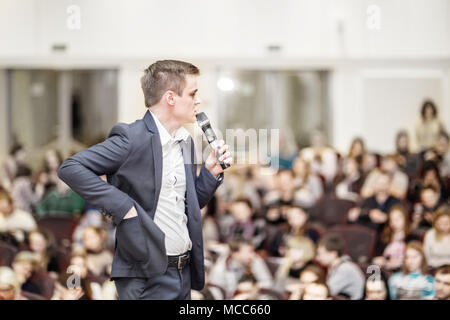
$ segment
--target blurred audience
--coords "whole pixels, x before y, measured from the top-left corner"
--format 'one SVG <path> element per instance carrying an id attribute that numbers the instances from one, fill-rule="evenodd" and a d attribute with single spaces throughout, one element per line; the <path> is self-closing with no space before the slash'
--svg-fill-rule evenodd
<path id="1" fill-rule="evenodd" d="M 391 299 L 396 300 L 425 299 L 430 299 L 434 297 L 434 279 L 432 275 L 428 274 L 428 267 L 425 255 L 423 251 L 421 243 L 418 241 L 412 241 L 408 243 L 405 252 L 405 256 L 402 271 L 396 273 L 391 276 L 388 281 L 390 295 Z"/>
<path id="2" fill-rule="evenodd" d="M 438 119 L 436 108 L 432 102 L 426 102 L 422 109 L 422 119 L 415 131 L 421 149 L 416 153 L 410 147 L 410 138 L 406 130 L 399 131 L 391 144 L 395 144 L 395 154 L 380 154 L 369 152 L 362 138 L 354 138 L 348 154 L 342 155 L 325 141 L 323 133 L 316 131 L 311 135 L 311 146 L 299 150 L 291 143 L 281 156 L 282 164 L 279 170 L 264 165 L 235 165 L 225 172 L 226 178 L 213 199 L 202 210 L 206 286 L 202 291 L 192 291 L 192 299 L 217 299 L 254 300 L 263 299 L 318 300 L 366 299 L 371 300 L 410 299 L 431 299 L 448 300 L 450 289 L 449 269 L 450 259 L 450 215 L 449 211 L 450 163 L 449 137 Z M 109 279 L 115 246 L 115 227 L 111 220 L 81 198 L 57 177 L 57 170 L 63 159 L 57 150 L 46 150 L 41 167 L 31 171 L 24 146 L 13 146 L 7 160 L 0 165 L 0 299 L 59 300 L 78 300 L 117 299 L 114 283 Z M 347 232 L 367 227 L 376 231 L 373 243 L 352 241 L 347 243 L 332 230 L 343 225 L 354 224 Z M 353 206 L 344 216 L 344 221 L 334 222 L 325 221 L 325 215 L 317 215 L 318 204 L 329 198 L 336 202 L 336 211 L 341 203 Z"/>
<path id="3" fill-rule="evenodd" d="M 365 280 L 364 275 L 358 265 L 351 261 L 349 256 L 344 254 L 345 246 L 344 241 L 340 236 L 334 235 L 327 235 L 319 241 L 317 252 L 317 260 L 328 269 L 326 282 L 332 295 L 339 295 L 347 297 L 353 300 L 361 299 L 363 296 Z"/>

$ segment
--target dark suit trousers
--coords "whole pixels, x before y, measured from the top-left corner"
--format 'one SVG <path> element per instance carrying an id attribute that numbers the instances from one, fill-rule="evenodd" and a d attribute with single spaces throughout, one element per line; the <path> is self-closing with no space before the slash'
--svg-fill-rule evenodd
<path id="1" fill-rule="evenodd" d="M 173 267 L 168 267 L 166 273 L 148 278 L 118 278 L 114 280 L 117 292 L 120 300 L 190 300 L 191 298 L 190 292 L 191 287 L 190 267 L 188 263 L 183 269 L 179 270 Z"/>

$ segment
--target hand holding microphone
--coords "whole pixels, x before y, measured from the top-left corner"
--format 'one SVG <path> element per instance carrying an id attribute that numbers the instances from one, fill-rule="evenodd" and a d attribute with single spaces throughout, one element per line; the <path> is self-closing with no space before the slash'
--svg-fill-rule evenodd
<path id="1" fill-rule="evenodd" d="M 223 141 L 218 141 L 216 135 L 211 127 L 210 122 L 208 118 L 204 112 L 201 112 L 196 115 L 198 125 L 200 126 L 205 135 L 208 142 L 211 146 L 213 150 L 207 160 L 205 165 L 208 170 L 215 176 L 223 172 L 226 168 L 230 167 L 232 159 L 231 155 L 229 151 L 227 151 L 229 145 L 225 145 Z"/>

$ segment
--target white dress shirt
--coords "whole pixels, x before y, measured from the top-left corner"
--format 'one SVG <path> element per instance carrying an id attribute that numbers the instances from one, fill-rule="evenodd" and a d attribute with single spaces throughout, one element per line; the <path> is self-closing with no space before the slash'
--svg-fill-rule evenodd
<path id="1" fill-rule="evenodd" d="M 156 124 L 161 140 L 163 161 L 162 168 L 162 180 L 161 189 L 157 206 L 155 213 L 154 222 L 165 233 L 165 243 L 167 255 L 178 255 L 184 253 L 192 248 L 192 243 L 189 236 L 187 225 L 187 216 L 185 212 L 186 179 L 183 156 L 179 142 L 188 140 L 189 132 L 182 126 L 171 136 L 166 129 L 154 114 L 149 110 Z"/>

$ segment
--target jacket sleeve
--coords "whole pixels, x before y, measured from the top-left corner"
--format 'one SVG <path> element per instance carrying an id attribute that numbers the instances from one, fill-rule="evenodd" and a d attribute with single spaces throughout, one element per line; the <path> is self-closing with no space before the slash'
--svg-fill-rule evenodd
<path id="1" fill-rule="evenodd" d="M 197 162 L 194 145 L 192 138 L 191 137 L 189 143 L 191 147 L 191 159 L 193 159 L 193 172 L 195 179 L 195 185 L 200 208 L 202 208 L 207 205 L 207 204 L 214 194 L 216 190 L 223 182 L 224 175 L 222 172 L 218 177 L 214 177 L 208 169 L 206 169 L 204 163 L 201 168 L 200 172 L 198 176 L 196 174 L 196 167 Z"/>
<path id="2" fill-rule="evenodd" d="M 117 226 L 124 216 L 134 204 L 132 200 L 128 195 L 112 185 L 102 180 L 99 176 L 106 174 L 112 174 L 117 171 L 127 158 L 131 151 L 131 143 L 127 133 L 128 125 L 119 123 L 113 127 L 107 139 L 103 142 L 81 151 L 73 156 L 65 160 L 58 170 L 58 176 L 62 180 L 90 204 L 97 208 L 102 212 L 105 212 L 112 216 L 114 222 Z"/>

